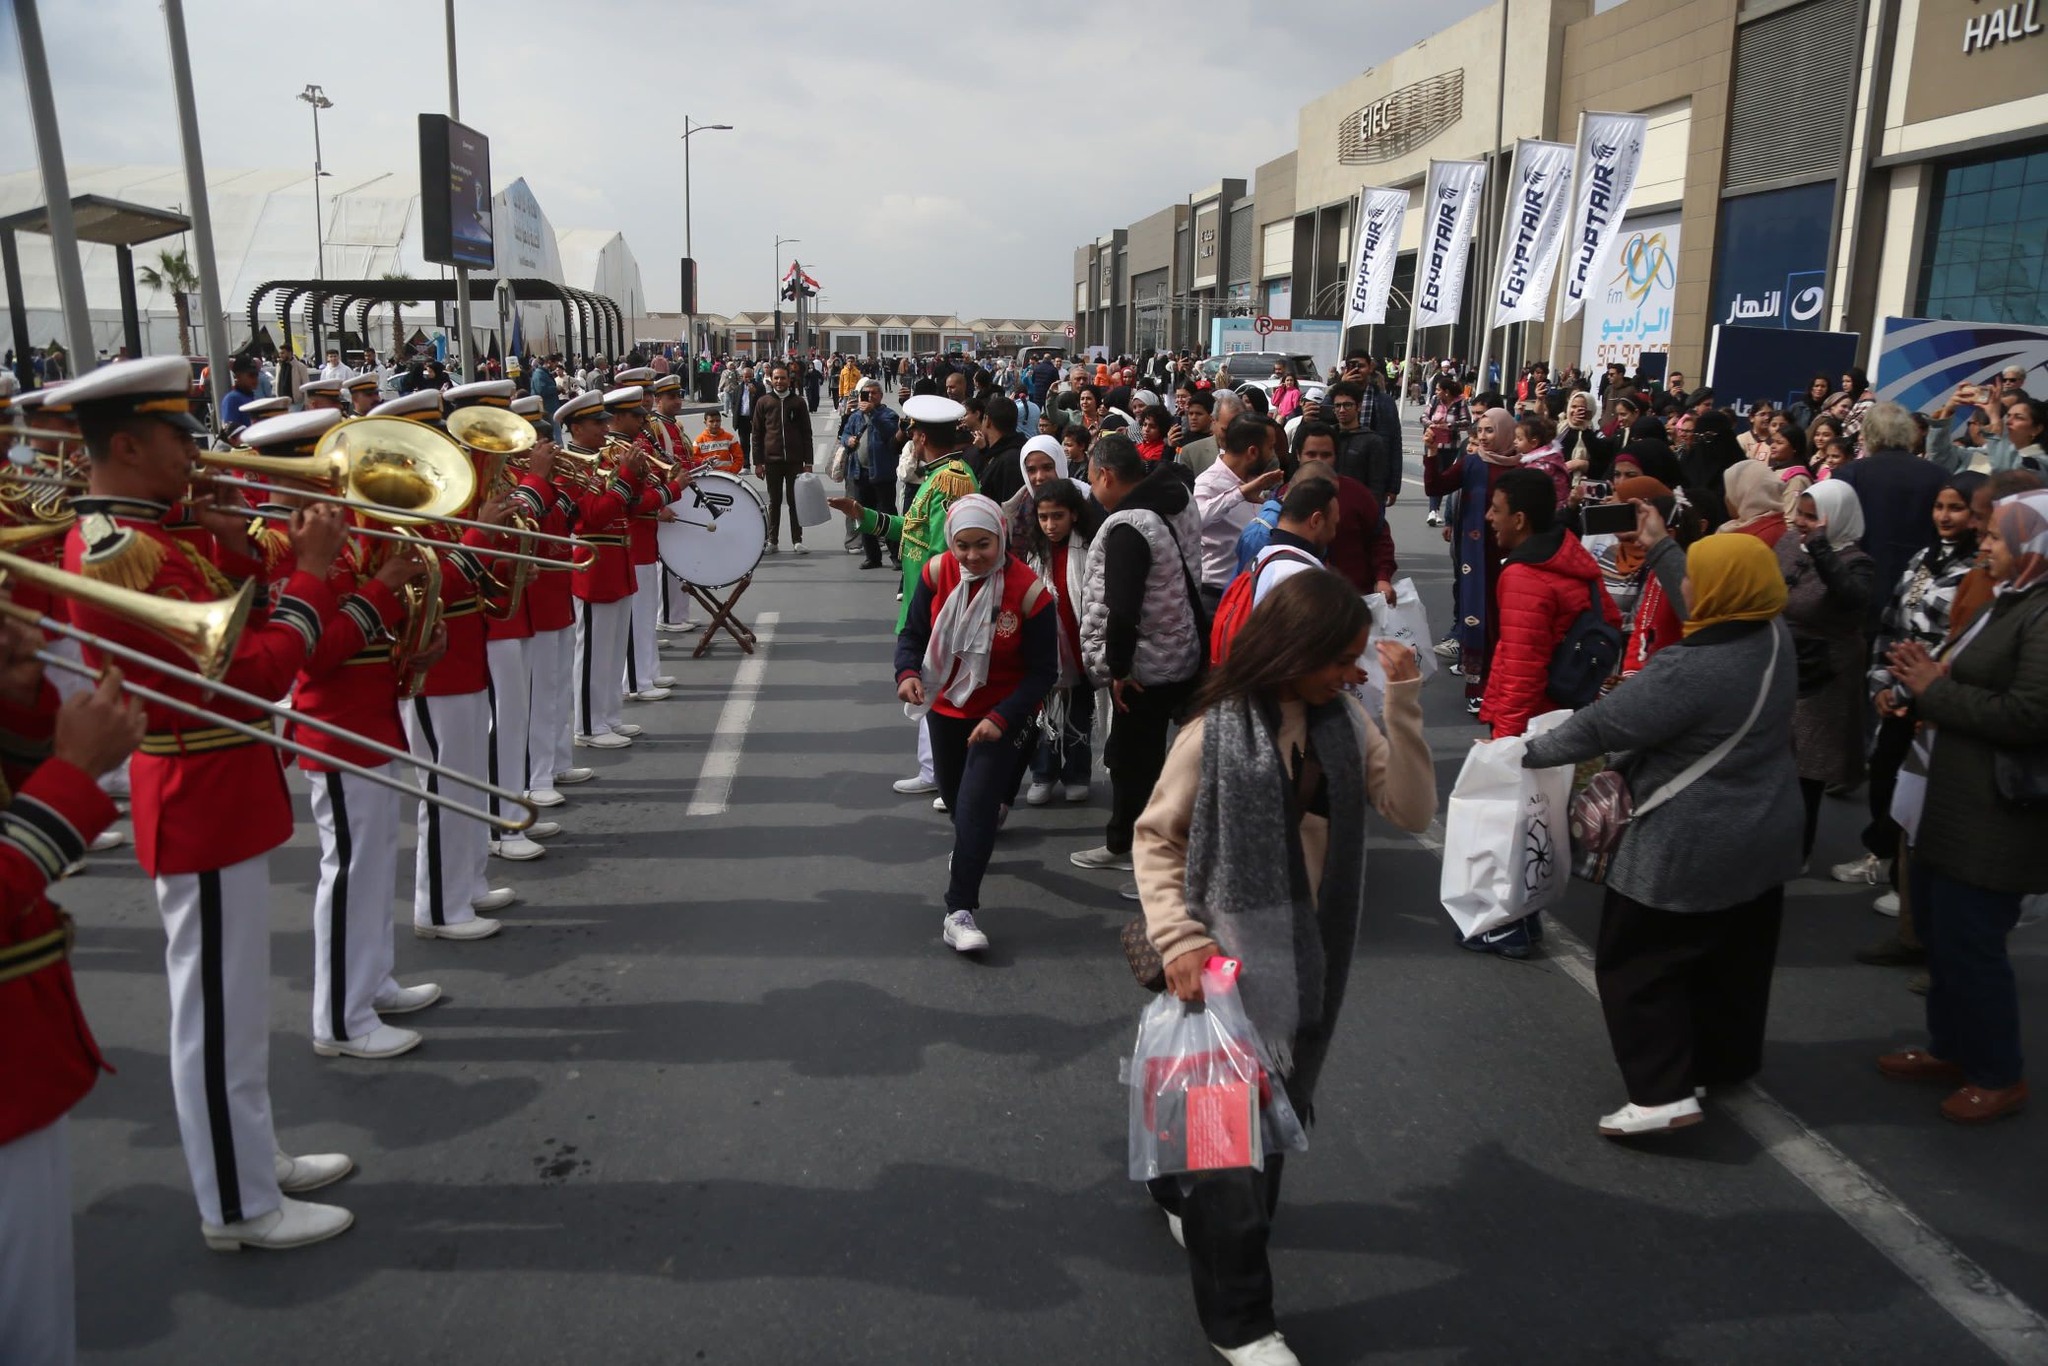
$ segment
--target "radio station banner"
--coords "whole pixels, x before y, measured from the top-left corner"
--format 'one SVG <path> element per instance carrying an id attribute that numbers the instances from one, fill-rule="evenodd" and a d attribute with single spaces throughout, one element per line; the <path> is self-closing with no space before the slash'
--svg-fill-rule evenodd
<path id="1" fill-rule="evenodd" d="M 1667 353 L 1672 339 L 1676 273 L 1681 232 L 1681 214 L 1675 211 L 1634 217 L 1625 226 L 1609 269 L 1587 295 L 1579 364 L 1586 373 L 1597 374 L 1609 363 L 1620 363 L 1633 372 L 1644 354 Z"/>
<path id="2" fill-rule="evenodd" d="M 1567 245 L 1566 275 L 1559 322 L 1573 319 L 1601 279 L 1607 259 L 1616 242 L 1641 165 L 1647 131 L 1647 115 L 1586 112 L 1582 117 L 1577 156 L 1574 215 Z"/>
<path id="3" fill-rule="evenodd" d="M 1391 287 L 1409 195 L 1408 190 L 1367 187 L 1361 191 L 1361 209 L 1355 234 L 1356 248 L 1343 325 L 1346 330 L 1354 326 L 1383 324 L 1385 320 Z"/>
<path id="4" fill-rule="evenodd" d="M 1499 274 L 1493 289 L 1491 327 L 1544 319 L 1566 221 L 1575 151 L 1572 145 L 1532 139 L 1517 140 L 1498 248 Z"/>
<path id="5" fill-rule="evenodd" d="M 1457 324 L 1473 227 L 1480 209 L 1486 169 L 1482 161 L 1432 161 L 1426 185 L 1414 301 L 1415 328 Z"/>

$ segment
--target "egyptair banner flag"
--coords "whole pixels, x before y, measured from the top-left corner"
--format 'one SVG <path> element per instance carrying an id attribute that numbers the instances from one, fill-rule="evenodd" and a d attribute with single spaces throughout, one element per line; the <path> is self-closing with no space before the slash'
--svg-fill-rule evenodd
<path id="1" fill-rule="evenodd" d="M 1492 327 L 1544 319 L 1571 198 L 1570 191 L 1575 149 L 1569 144 L 1521 138 L 1516 146 L 1501 229 L 1498 276 L 1493 288 Z"/>
<path id="2" fill-rule="evenodd" d="M 1362 190 L 1352 272 L 1343 327 L 1384 324 L 1409 196 L 1408 190 L 1367 187 Z"/>
<path id="3" fill-rule="evenodd" d="M 1457 323 L 1467 262 L 1475 222 L 1480 210 L 1487 167 L 1482 161 L 1432 161 L 1425 188 L 1414 299 L 1414 325 L 1419 328 Z"/>
<path id="4" fill-rule="evenodd" d="M 1575 317 L 1604 269 L 1606 260 L 1620 236 L 1622 221 L 1640 169 L 1646 137 L 1647 115 L 1584 112 L 1578 142 L 1572 229 L 1566 243 L 1564 288 L 1559 323 Z"/>

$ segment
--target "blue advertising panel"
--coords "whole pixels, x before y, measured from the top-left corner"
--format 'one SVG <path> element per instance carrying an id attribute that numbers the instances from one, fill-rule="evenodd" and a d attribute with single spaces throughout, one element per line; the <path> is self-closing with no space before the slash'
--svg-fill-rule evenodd
<path id="1" fill-rule="evenodd" d="M 1768 326 L 1736 327 L 1716 325 L 1711 333 L 1706 382 L 1714 391 L 1717 403 L 1744 415 L 1760 400 L 1782 405 L 1802 394 L 1813 375 L 1839 376 L 1853 366 L 1861 334 L 1846 332 L 1792 331 Z"/>
<path id="2" fill-rule="evenodd" d="M 2025 387 L 2032 394 L 2048 393 L 2048 328 L 2004 323 L 1903 318 L 1885 318 L 1873 367 L 1878 396 L 1921 412 L 1941 406 L 1959 384 L 1986 384 L 2010 365 L 2028 371 Z"/>
<path id="3" fill-rule="evenodd" d="M 1819 331 L 1825 323 L 1827 247 L 1834 197 L 1833 181 L 1738 197 L 1722 201 L 1709 322 L 1724 326 Z"/>

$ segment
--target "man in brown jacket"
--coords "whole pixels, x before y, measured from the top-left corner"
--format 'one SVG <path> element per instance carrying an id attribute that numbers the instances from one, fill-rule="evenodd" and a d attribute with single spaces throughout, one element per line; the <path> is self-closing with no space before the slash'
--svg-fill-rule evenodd
<path id="1" fill-rule="evenodd" d="M 810 414 L 804 398 L 792 388 L 788 366 L 779 360 L 770 368 L 768 392 L 754 404 L 751 419 L 751 459 L 767 485 L 769 505 L 767 554 L 777 553 L 782 506 L 787 502 L 793 553 L 806 554 L 794 498 L 794 482 L 798 473 L 812 470 L 814 459 Z"/>

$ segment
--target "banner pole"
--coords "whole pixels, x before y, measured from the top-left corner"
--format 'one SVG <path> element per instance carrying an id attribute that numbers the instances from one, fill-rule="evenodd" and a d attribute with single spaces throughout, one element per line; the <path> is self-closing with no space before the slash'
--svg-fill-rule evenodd
<path id="1" fill-rule="evenodd" d="M 1567 221 L 1567 233 L 1561 248 L 1558 276 L 1554 289 L 1552 307 L 1546 327 L 1546 347 L 1554 367 L 1562 365 L 1562 331 L 1564 324 L 1564 300 L 1566 283 L 1575 251 L 1569 228 L 1576 218 L 1581 175 L 1584 143 L 1585 114 L 1582 109 L 1578 115 L 1574 142 L 1573 171 L 1569 200 L 1571 217 Z"/>

